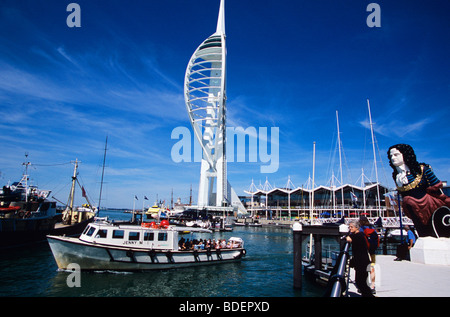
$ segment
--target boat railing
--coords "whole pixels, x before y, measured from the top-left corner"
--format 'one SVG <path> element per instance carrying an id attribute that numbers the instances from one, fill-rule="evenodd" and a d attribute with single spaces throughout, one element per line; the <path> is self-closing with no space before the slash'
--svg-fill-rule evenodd
<path id="1" fill-rule="evenodd" d="M 94 222 L 108 222 L 108 218 L 107 216 L 105 217 L 96 217 L 94 218 Z"/>

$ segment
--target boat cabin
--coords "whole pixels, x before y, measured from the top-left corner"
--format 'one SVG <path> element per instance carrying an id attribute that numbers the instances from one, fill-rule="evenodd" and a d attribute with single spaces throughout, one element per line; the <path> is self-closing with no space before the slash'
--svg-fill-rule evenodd
<path id="1" fill-rule="evenodd" d="M 120 247 L 127 247 L 148 249 L 169 250 L 175 251 L 178 250 L 178 231 L 174 230 L 170 227 L 152 228 L 146 226 L 142 226 L 127 224 L 116 224 L 106 222 L 102 223 L 93 223 L 88 225 L 80 236 L 79 240 L 100 245 L 106 245 Z"/>

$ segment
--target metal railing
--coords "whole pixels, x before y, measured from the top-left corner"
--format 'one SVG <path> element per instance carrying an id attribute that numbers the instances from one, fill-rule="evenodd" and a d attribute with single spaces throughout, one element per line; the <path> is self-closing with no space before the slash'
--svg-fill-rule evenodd
<path id="1" fill-rule="evenodd" d="M 343 293 L 347 288 L 345 274 L 346 276 L 347 265 L 349 257 L 349 251 L 350 243 L 347 241 L 342 251 L 340 252 L 338 260 L 335 267 L 330 274 L 330 278 L 328 282 L 328 288 L 332 290 L 329 292 L 329 297 L 341 297 Z"/>

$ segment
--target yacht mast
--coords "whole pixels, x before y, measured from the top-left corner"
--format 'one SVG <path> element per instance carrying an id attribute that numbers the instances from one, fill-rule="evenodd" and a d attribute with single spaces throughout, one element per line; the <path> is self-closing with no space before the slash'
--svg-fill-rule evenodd
<path id="1" fill-rule="evenodd" d="M 336 111 L 337 128 L 338 140 L 339 157 L 340 165 L 340 176 L 341 188 L 342 212 L 342 216 L 344 216 L 344 192 L 343 181 L 342 164 L 341 145 L 340 135 L 339 122 L 338 115 L 338 111 Z"/>
<path id="2" fill-rule="evenodd" d="M 371 113 L 369 99 L 367 99 L 368 108 L 369 116 L 369 120 L 371 132 L 372 143 L 373 147 L 373 151 L 374 163 L 376 180 L 377 192 L 377 216 L 380 217 L 380 213 L 381 208 L 380 203 L 380 196 L 379 185 L 377 168 L 376 155 L 375 144 L 373 126 L 371 115 Z"/>
<path id="3" fill-rule="evenodd" d="M 310 213 L 310 218 L 311 224 L 313 224 L 314 208 L 314 193 L 315 175 L 315 152 L 316 142 L 313 142 L 313 165 L 312 188 L 311 192 Z"/>

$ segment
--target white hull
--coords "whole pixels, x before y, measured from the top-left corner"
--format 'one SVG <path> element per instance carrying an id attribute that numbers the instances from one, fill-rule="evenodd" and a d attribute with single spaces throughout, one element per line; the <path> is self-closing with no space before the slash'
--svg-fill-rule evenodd
<path id="1" fill-rule="evenodd" d="M 60 269 L 67 269 L 70 263 L 74 263 L 78 264 L 82 270 L 106 270 L 129 271 L 154 270 L 216 264 L 240 261 L 245 254 L 245 249 L 241 248 L 212 250 L 184 251 L 170 251 L 133 248 L 103 245 L 90 243 L 82 241 L 76 238 L 55 236 L 47 236 L 47 238 L 57 264 Z"/>

